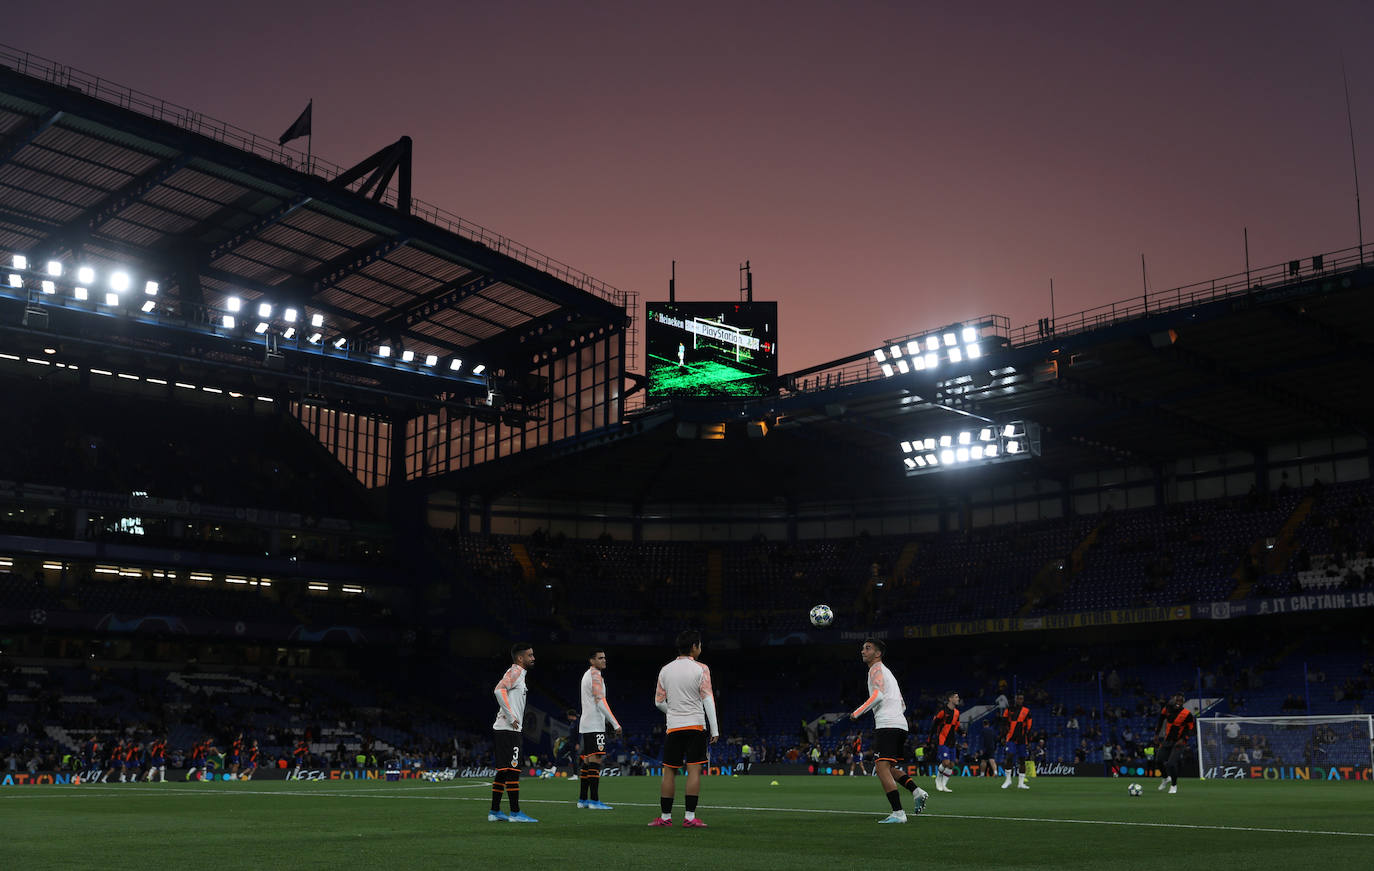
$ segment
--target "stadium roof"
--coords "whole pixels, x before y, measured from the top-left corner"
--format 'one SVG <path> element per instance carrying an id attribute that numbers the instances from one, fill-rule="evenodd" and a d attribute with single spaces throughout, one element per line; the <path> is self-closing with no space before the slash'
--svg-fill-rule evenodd
<path id="1" fill-rule="evenodd" d="M 970 488 L 1033 479 L 1067 480 L 1073 472 L 1124 466 L 1155 468 L 1182 457 L 1260 452 L 1268 445 L 1341 434 L 1366 436 L 1374 426 L 1374 345 L 1366 325 L 1374 321 L 1374 269 L 1350 250 L 1151 296 L 1065 319 L 1043 335 L 1035 328 L 1003 332 L 974 365 L 886 378 L 874 363 L 871 350 L 784 377 L 787 385 L 779 397 L 751 402 L 678 403 L 647 409 L 642 417 L 569 444 L 554 445 L 457 474 L 445 482 L 457 491 L 546 498 L 661 503 L 954 496 Z M 1029 420 L 1041 426 L 1043 453 L 1029 461 L 906 477 L 900 441 L 982 426 L 985 421 Z"/>
<path id="2" fill-rule="evenodd" d="M 409 197 L 409 140 L 403 138 L 350 171 L 302 154 L 196 113 L 12 49 L 0 48 L 0 249 L 24 253 L 38 263 L 54 257 L 99 266 L 118 264 L 161 281 L 165 297 L 218 309 L 230 295 L 323 313 L 327 338 L 346 337 L 354 348 L 401 342 L 416 353 L 481 359 L 518 375 L 540 352 L 548 352 L 570 337 L 627 327 L 635 305 L 630 295 L 490 231 Z"/>

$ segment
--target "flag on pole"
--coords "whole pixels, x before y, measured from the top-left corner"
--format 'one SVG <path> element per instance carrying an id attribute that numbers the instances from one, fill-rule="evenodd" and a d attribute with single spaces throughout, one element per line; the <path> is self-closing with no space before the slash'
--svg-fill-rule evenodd
<path id="1" fill-rule="evenodd" d="M 283 145 L 290 141 L 303 136 L 310 136 L 312 132 L 312 114 L 313 100 L 311 100 L 305 109 L 289 128 L 279 137 L 279 144 Z"/>

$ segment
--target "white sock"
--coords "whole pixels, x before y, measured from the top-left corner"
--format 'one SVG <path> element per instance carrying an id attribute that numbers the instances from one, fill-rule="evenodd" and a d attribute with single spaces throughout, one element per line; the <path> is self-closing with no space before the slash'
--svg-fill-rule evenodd
<path id="1" fill-rule="evenodd" d="M 660 818 L 666 821 L 671 821 L 672 818 L 670 813 L 661 813 Z"/>
<path id="2" fill-rule="evenodd" d="M 688 821 L 694 820 L 696 817 L 695 811 L 687 811 L 685 814 L 685 820 Z"/>

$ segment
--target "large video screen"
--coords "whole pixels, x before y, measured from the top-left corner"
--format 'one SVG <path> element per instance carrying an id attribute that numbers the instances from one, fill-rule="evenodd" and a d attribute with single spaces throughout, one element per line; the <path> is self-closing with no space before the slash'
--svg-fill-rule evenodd
<path id="1" fill-rule="evenodd" d="M 773 302 L 649 302 L 645 322 L 646 364 L 649 398 L 738 397 L 759 397 L 774 393 L 777 376 L 777 304 Z"/>

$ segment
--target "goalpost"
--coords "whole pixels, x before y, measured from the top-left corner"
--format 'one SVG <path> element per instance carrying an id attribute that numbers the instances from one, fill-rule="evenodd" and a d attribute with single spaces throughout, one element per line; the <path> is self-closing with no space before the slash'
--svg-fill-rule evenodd
<path id="1" fill-rule="evenodd" d="M 1211 717 L 1198 719 L 1197 751 L 1200 777 L 1216 779 L 1330 779 L 1333 768 L 1342 779 L 1367 779 L 1374 764 L 1374 715 L 1353 714 L 1348 715 L 1256 717 Z"/>

